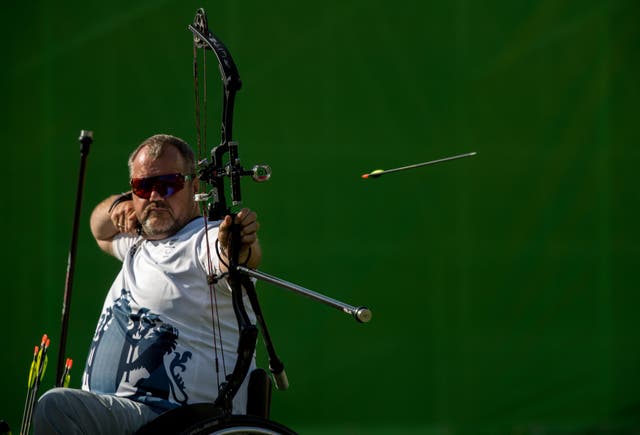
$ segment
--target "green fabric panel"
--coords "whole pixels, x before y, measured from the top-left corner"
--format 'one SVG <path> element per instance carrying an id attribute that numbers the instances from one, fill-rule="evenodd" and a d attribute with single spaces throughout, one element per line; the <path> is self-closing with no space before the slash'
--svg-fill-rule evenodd
<path id="1" fill-rule="evenodd" d="M 291 383 L 290 391 L 274 391 L 272 417 L 305 433 L 520 434 L 631 433 L 640 429 L 640 329 L 637 322 L 639 249 L 637 167 L 640 158 L 638 119 L 639 84 L 640 4 L 632 0 L 505 0 L 440 2 L 357 0 L 314 2 L 274 1 L 213 2 L 171 1 L 104 2 L 71 0 L 62 4 L 40 1 L 6 4 L 1 35 L 5 42 L 0 79 L 5 185 L 2 213 L 5 245 L 0 263 L 4 297 L 1 307 L 3 353 L 0 365 L 4 380 L 0 414 L 18 433 L 32 349 L 45 331 L 53 338 L 51 356 L 42 391 L 52 387 L 79 161 L 78 132 L 90 128 L 96 135 L 88 163 L 67 354 L 75 360 L 71 386 L 77 386 L 104 295 L 119 265 L 97 249 L 87 224 L 92 207 L 107 195 L 127 189 L 127 154 L 143 139 L 158 132 L 173 133 L 195 145 L 191 34 L 186 29 L 198 7 L 206 7 L 211 28 L 226 44 L 235 58 L 244 84 L 236 99 L 235 135 L 244 165 L 266 161 L 274 171 L 269 184 L 243 183 L 245 204 L 259 213 L 266 272 L 352 304 L 371 307 L 373 322 L 360 326 L 340 312 L 264 283 L 259 286 L 265 315 Z M 214 57 L 208 57 L 208 147 L 218 142 L 220 85 Z M 472 151 L 478 156 L 368 180 L 359 178 L 365 172 L 402 166 Z"/>

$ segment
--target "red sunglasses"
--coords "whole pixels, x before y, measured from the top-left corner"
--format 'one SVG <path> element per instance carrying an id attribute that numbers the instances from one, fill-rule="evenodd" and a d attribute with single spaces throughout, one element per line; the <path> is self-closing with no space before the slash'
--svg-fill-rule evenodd
<path id="1" fill-rule="evenodd" d="M 185 175 L 178 173 L 169 174 L 143 178 L 133 178 L 129 181 L 132 188 L 132 192 L 137 196 L 144 199 L 149 199 L 153 191 L 155 191 L 164 198 L 166 198 L 178 192 L 183 189 L 186 180 L 190 180 L 194 178 L 194 175 Z"/>

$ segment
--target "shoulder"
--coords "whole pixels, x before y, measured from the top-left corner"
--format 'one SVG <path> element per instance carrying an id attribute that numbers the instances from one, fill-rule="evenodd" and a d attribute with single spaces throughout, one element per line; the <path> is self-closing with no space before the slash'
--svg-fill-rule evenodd
<path id="1" fill-rule="evenodd" d="M 213 234 L 217 234 L 219 226 L 222 221 L 212 221 L 203 217 L 199 217 L 194 219 L 185 225 L 176 235 L 182 239 L 186 238 L 199 237 L 203 237 L 206 231 L 209 235 Z"/>
<path id="2" fill-rule="evenodd" d="M 184 240 L 204 237 L 205 233 L 212 234 L 216 234 L 221 221 L 211 221 L 202 217 L 197 217 L 189 222 L 180 230 L 175 234 L 174 238 Z"/>
<path id="3" fill-rule="evenodd" d="M 130 250 L 132 246 L 143 241 L 142 236 L 135 236 L 127 234 L 117 234 L 109 243 L 110 254 L 122 261 Z"/>

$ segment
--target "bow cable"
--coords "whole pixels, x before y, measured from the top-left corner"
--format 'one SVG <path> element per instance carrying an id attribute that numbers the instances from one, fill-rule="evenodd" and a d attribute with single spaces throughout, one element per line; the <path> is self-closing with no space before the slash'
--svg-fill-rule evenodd
<path id="1" fill-rule="evenodd" d="M 222 359 L 222 371 L 225 378 L 227 373 L 222 342 L 220 320 L 217 297 L 217 293 L 214 285 L 217 281 L 214 271 L 211 254 L 208 226 L 207 207 L 205 201 L 199 201 L 199 206 L 203 219 L 206 249 L 207 269 L 207 280 L 209 289 L 213 342 L 213 348 L 217 385 L 219 389 L 221 383 L 220 372 L 220 359 Z M 206 138 L 207 127 L 206 123 L 207 115 L 207 110 L 206 63 L 206 52 L 204 49 L 202 54 L 203 72 L 203 105 L 204 119 L 201 124 L 200 99 L 198 64 L 198 46 L 194 38 L 193 47 L 193 67 L 194 79 L 197 153 L 198 164 L 206 160 L 203 156 L 203 149 L 206 149 L 207 137 Z M 220 358 L 218 354 L 218 343 L 220 343 Z M 202 198 L 206 200 L 208 196 L 205 192 Z"/>

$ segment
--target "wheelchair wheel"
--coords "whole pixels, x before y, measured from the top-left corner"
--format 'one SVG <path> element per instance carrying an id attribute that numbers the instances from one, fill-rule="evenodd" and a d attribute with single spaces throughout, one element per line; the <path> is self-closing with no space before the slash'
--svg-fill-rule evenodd
<path id="1" fill-rule="evenodd" d="M 296 435 L 296 432 L 276 422 L 256 417 L 248 416 L 232 416 L 224 422 L 214 418 L 208 421 L 201 422 L 193 426 L 180 435 L 219 435 L 242 434 L 275 435 Z"/>
<path id="2" fill-rule="evenodd" d="M 296 435 L 296 432 L 276 422 L 255 416 L 245 415 L 233 415 L 224 417 L 219 408 L 207 403 L 196 404 L 184 406 L 164 413 L 138 430 L 135 435 L 217 435 L 240 434 L 285 435 Z"/>

